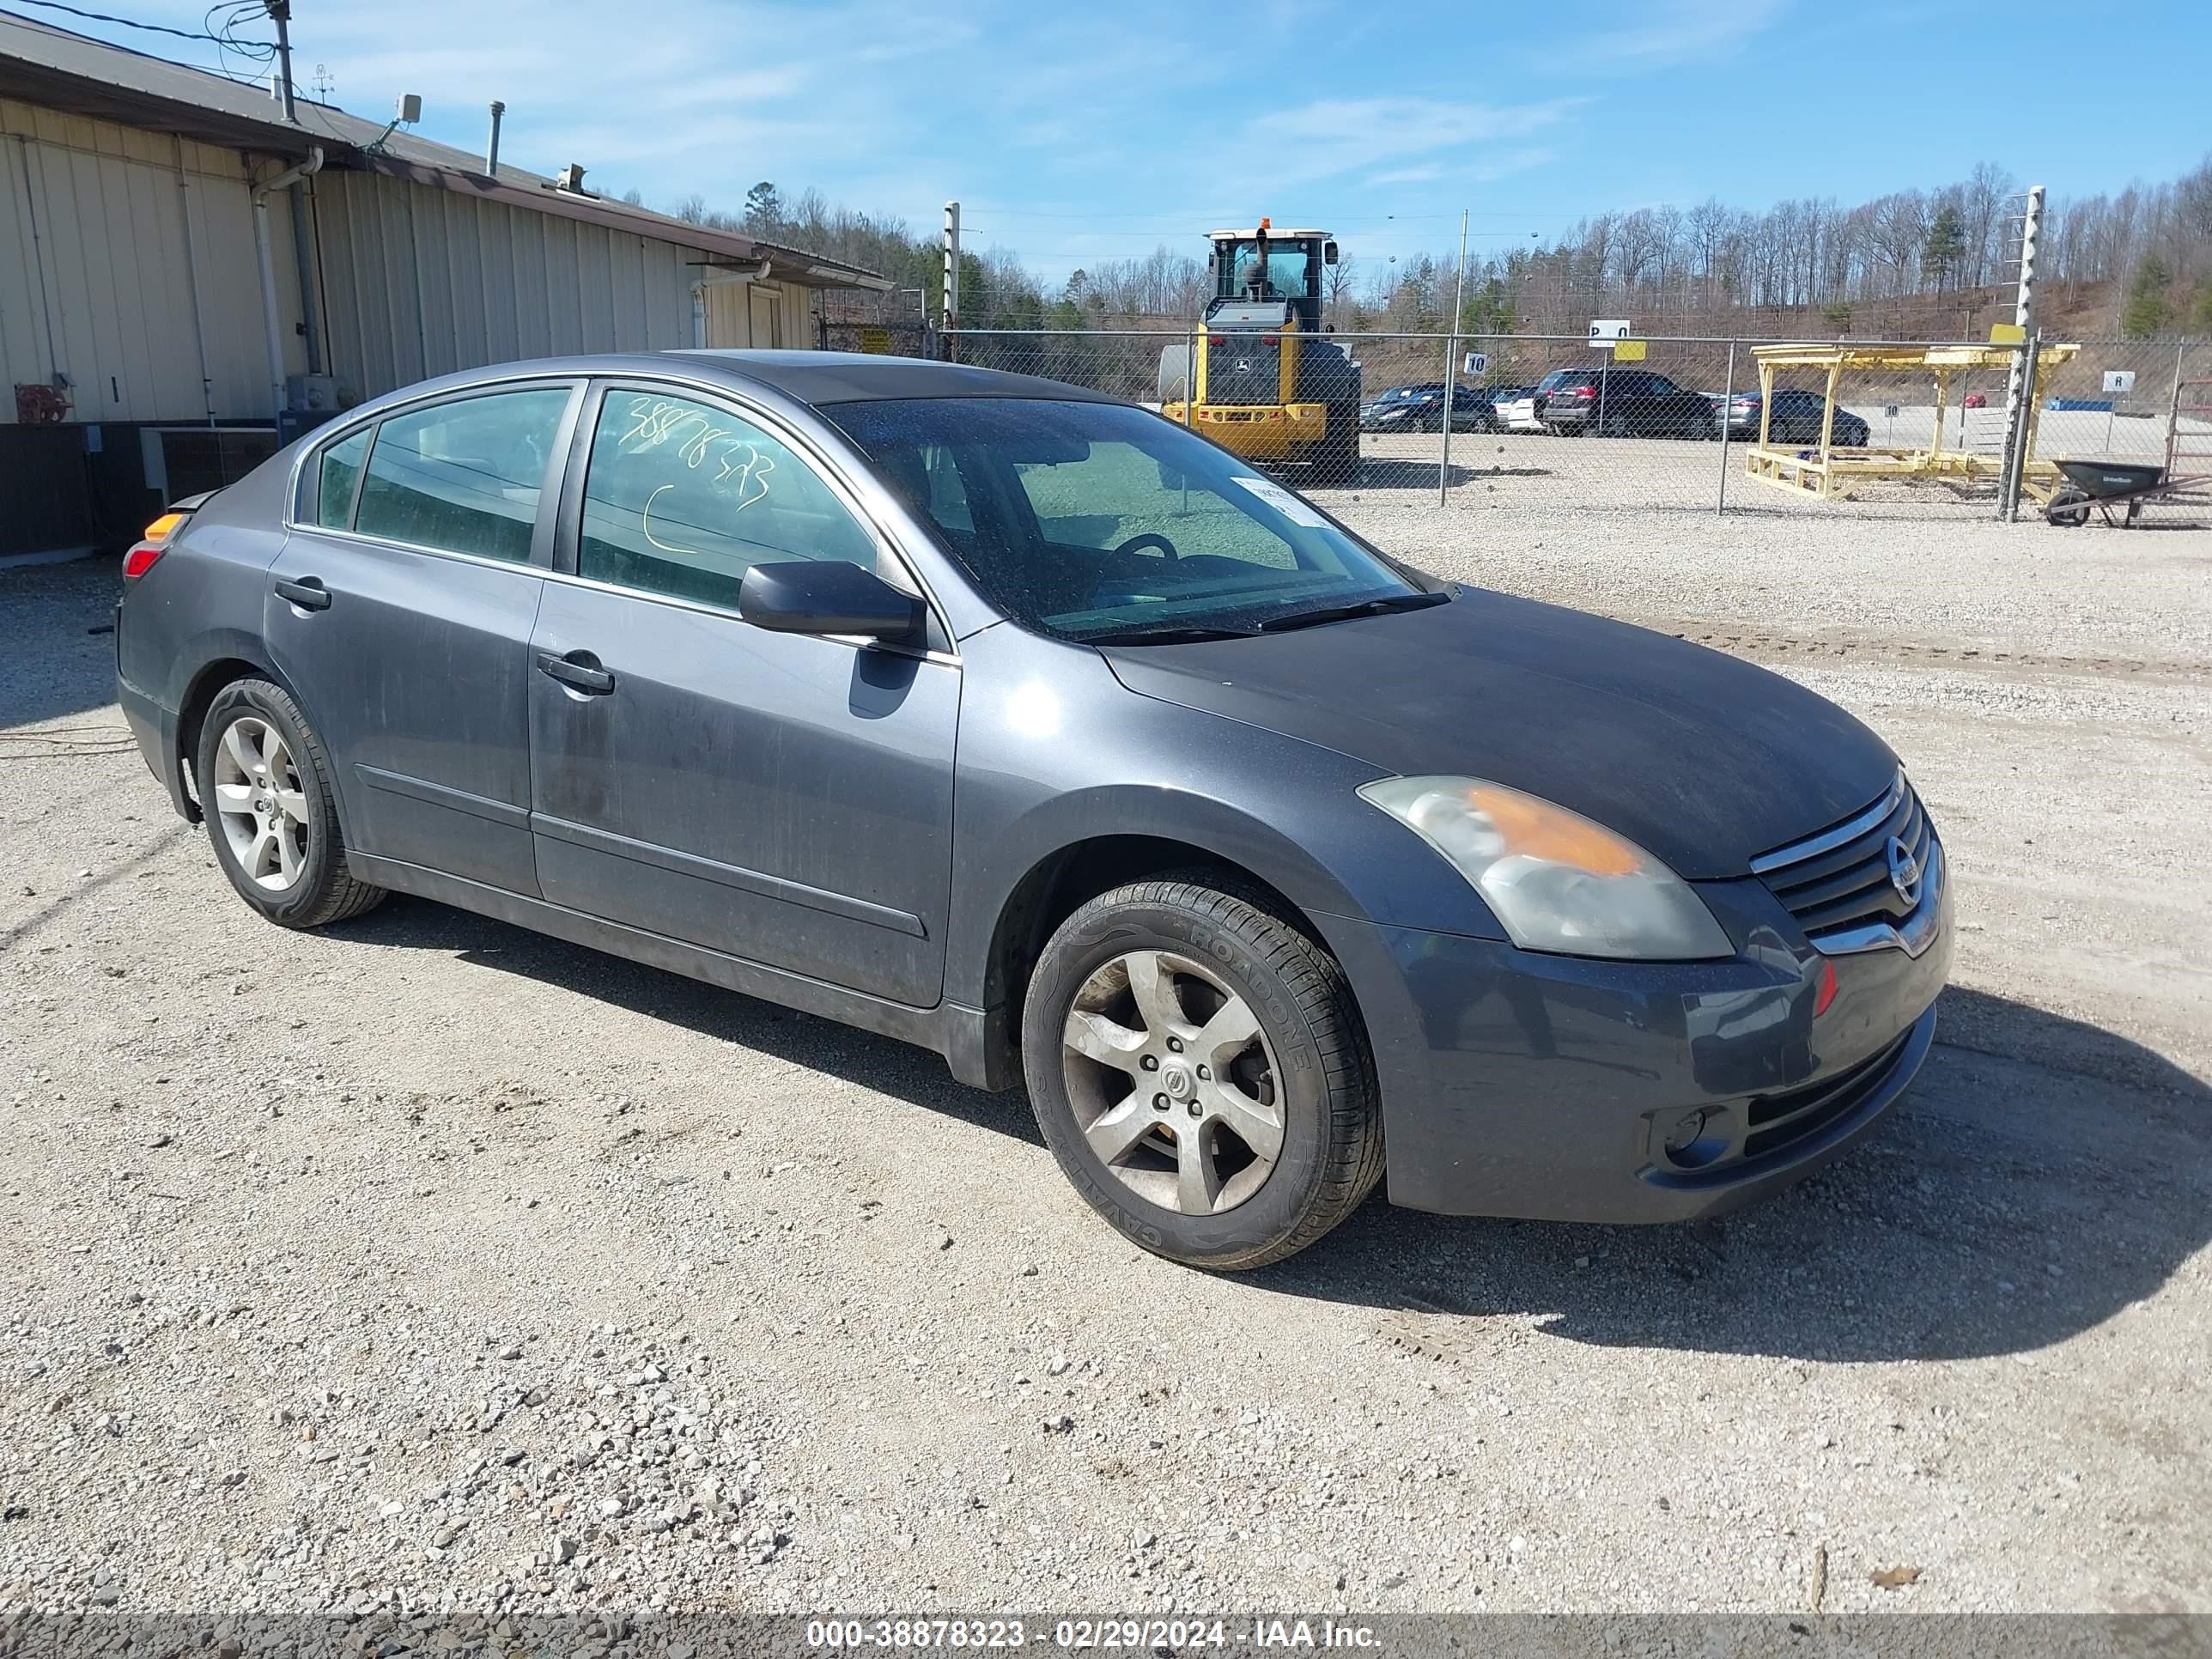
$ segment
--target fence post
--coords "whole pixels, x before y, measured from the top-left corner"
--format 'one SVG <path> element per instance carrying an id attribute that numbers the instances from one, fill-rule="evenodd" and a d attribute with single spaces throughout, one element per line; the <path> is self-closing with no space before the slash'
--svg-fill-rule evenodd
<path id="1" fill-rule="evenodd" d="M 1456 381 L 1455 372 L 1457 337 L 1455 329 L 1448 337 L 1444 360 L 1442 425 L 1442 444 L 1439 470 L 1439 507 L 1447 504 L 1451 428 L 1455 414 Z"/>
<path id="2" fill-rule="evenodd" d="M 2006 523 L 2017 522 L 2019 497 L 2022 490 L 2034 424 L 2033 408 L 2039 392 L 2040 332 L 2032 332 L 2018 349 L 2017 382 L 2019 392 L 2014 419 L 2007 435 L 2007 447 L 2002 474 L 1998 519 Z"/>
<path id="3" fill-rule="evenodd" d="M 2176 361 L 2172 381 L 2166 437 L 2165 463 L 2169 477 L 2176 469 L 2180 452 L 2179 439 L 2182 388 L 2184 384 L 2188 337 L 2185 334 L 2177 343 Z"/>
<path id="4" fill-rule="evenodd" d="M 1733 398 L 1733 380 L 1737 342 L 1730 340 L 1726 375 L 1726 386 L 1720 412 L 1720 472 L 1717 517 L 1724 514 L 1730 434 L 1730 411 Z"/>
<path id="5" fill-rule="evenodd" d="M 1187 330 L 1186 338 L 1187 349 L 1183 396 L 1183 423 L 1188 430 L 1193 427 L 1196 386 L 1195 348 L 1196 329 Z"/>

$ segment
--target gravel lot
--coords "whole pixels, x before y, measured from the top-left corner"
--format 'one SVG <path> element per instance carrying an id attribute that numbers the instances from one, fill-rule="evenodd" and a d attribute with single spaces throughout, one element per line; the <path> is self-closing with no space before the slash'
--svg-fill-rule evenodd
<path id="1" fill-rule="evenodd" d="M 1654 1231 L 1438 1219 L 1370 1205 L 1322 1246 L 1263 1274 L 1212 1279 L 1143 1256 L 1097 1222 L 1057 1174 L 1019 1099 L 963 1091 L 930 1055 L 410 899 L 319 936 L 251 920 L 127 744 L 109 696 L 106 563 L 0 572 L 0 1605 L 221 1609 L 744 1607 L 754 1608 L 2212 1609 L 2212 532 L 2118 532 L 1824 515 L 1777 497 L 1730 519 L 1498 501 L 1526 479 L 1473 480 L 1442 514 L 1385 459 L 1330 504 L 1387 546 L 1453 575 L 1611 612 L 1750 656 L 1844 702 L 1905 755 L 1953 851 L 1963 937 L 1938 1048 L 1885 1133 L 1811 1183 L 1711 1225 Z M 1460 453 L 1539 457 L 1547 440 L 1455 440 Z"/>

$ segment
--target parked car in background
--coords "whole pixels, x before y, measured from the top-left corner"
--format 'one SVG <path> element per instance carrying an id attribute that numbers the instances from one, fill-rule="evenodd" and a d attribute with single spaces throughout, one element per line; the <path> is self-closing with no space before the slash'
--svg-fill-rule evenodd
<path id="1" fill-rule="evenodd" d="M 1600 368 L 1559 369 L 1546 376 L 1537 389 L 1534 414 L 1544 428 L 1558 435 L 1577 435 L 1595 430 L 1609 436 L 1660 436 L 1694 439 L 1712 438 L 1719 429 L 1707 395 L 1682 389 L 1662 375 L 1637 368 Z"/>
<path id="2" fill-rule="evenodd" d="M 1767 434 L 1771 444 L 1820 444 L 1828 404 L 1822 395 L 1802 389 L 1785 387 L 1776 389 L 1772 413 L 1767 419 Z M 1761 430 L 1762 398 L 1759 392 L 1738 392 L 1727 400 L 1727 424 L 1731 440 L 1756 441 Z M 1865 447 L 1871 439 L 1868 422 L 1838 406 L 1832 443 L 1839 447 Z"/>
<path id="3" fill-rule="evenodd" d="M 174 810 L 204 823 L 213 859 L 246 908 L 293 929 L 346 921 L 399 890 L 935 1049 L 966 1083 L 1026 1091 L 1045 1142 L 1085 1200 L 1142 1249 L 1212 1269 L 1259 1267 L 1319 1239 L 1386 1177 L 1393 1202 L 1443 1212 L 1610 1222 L 1686 1220 L 1773 1190 L 1829 1161 L 1881 1120 L 1929 1054 L 1954 933 L 1944 849 L 1892 750 L 1842 708 L 1747 661 L 1615 621 L 1432 576 L 1389 558 L 1224 448 L 1096 391 L 960 365 L 816 352 L 669 352 L 512 363 L 444 377 L 351 410 L 200 503 L 164 516 L 126 556 L 114 635 L 121 708 Z M 903 1123 L 825 1123 L 822 1145 L 867 1146 L 858 1178 L 944 1121 L 918 1109 Z M 1035 1193 L 978 1186 L 984 1233 L 1035 1219 Z M 419 1011 L 362 1006 L 351 1017 L 400 1028 Z"/>
<path id="4" fill-rule="evenodd" d="M 1392 387 L 1361 408 L 1359 428 L 1362 432 L 1418 431 L 1441 432 L 1443 420 L 1443 388 L 1440 382 Z M 1456 431 L 1486 431 L 1496 429 L 1497 418 L 1491 398 L 1486 390 L 1455 386 L 1453 391 L 1453 429 Z"/>
<path id="5" fill-rule="evenodd" d="M 1510 432 L 1540 433 L 1545 429 L 1535 412 L 1536 387 L 1529 386 L 1494 388 L 1492 394 L 1499 429 Z"/>

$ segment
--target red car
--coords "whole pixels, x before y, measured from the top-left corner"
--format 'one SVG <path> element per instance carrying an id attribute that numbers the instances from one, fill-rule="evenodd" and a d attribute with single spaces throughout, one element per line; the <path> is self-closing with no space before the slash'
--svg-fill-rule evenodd
<path id="1" fill-rule="evenodd" d="M 1979 409 L 1987 406 L 1987 399 L 1984 394 L 1978 392 L 1966 394 L 1963 401 L 1963 407 L 1969 409 Z"/>

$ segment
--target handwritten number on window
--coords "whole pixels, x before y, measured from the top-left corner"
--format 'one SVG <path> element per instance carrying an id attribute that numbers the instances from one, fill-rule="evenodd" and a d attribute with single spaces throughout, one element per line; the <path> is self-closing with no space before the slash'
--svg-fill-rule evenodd
<path id="1" fill-rule="evenodd" d="M 774 459 L 730 426 L 715 425 L 711 411 L 688 403 L 657 399 L 641 395 L 631 398 L 627 413 L 630 423 L 617 443 L 622 453 L 638 456 L 659 449 L 690 470 L 710 469 L 710 479 L 735 514 L 766 498 L 770 493 L 769 480 L 776 469 Z M 672 481 L 653 489 L 641 514 L 641 528 L 652 544 L 671 553 L 695 551 L 671 545 L 653 533 L 653 507 L 664 493 L 678 486 Z"/>

